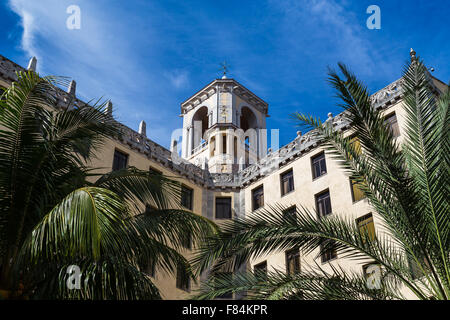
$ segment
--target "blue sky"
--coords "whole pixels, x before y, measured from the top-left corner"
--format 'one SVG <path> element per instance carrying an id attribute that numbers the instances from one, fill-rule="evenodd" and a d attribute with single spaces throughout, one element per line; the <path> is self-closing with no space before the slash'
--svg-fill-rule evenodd
<path id="1" fill-rule="evenodd" d="M 448 0 L 411 1 L 335 1 L 331 0 L 291 1 L 276 0 L 272 1 L 147 1 L 13 0 L 0 0 L 0 53 L 25 67 L 31 55 L 38 57 L 38 73 L 68 76 L 77 81 L 77 96 L 84 100 L 107 98 L 113 100 L 116 118 L 137 131 L 140 120 L 146 120 L 148 137 L 168 148 L 172 130 L 181 127 L 180 103 L 214 79 L 220 77 L 220 63 L 225 60 L 230 66 L 230 77 L 234 78 L 269 104 L 268 128 L 280 128 L 280 144 L 284 145 L 293 139 L 298 129 L 288 116 L 295 111 L 308 113 L 325 118 L 328 112 L 340 113 L 333 91 L 326 82 L 327 65 L 333 67 L 340 61 L 348 65 L 374 92 L 400 77 L 402 68 L 409 57 L 409 50 L 412 46 L 428 65 L 435 68 L 434 76 L 447 83 L 450 79 L 450 4 Z M 81 8 L 81 30 L 66 29 L 66 7 L 75 4 Z M 366 8 L 373 3 L 381 8 L 381 30 L 368 30 Z"/>

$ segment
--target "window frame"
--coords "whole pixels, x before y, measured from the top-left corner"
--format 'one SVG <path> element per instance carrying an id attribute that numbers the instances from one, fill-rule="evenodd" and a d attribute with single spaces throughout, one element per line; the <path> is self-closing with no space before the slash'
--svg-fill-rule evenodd
<path id="1" fill-rule="evenodd" d="M 282 197 L 295 191 L 295 185 L 293 172 L 293 168 L 291 168 L 287 170 L 280 174 L 280 183 L 281 195 Z M 283 182 L 285 181 L 284 177 L 290 174 L 290 177 L 288 177 L 288 186 L 290 185 L 289 180 L 291 180 L 292 185 L 292 189 L 285 191 Z"/>
<path id="2" fill-rule="evenodd" d="M 263 261 L 258 263 L 253 266 L 253 271 L 254 275 L 258 270 L 264 269 L 262 268 L 260 267 L 263 266 L 264 266 L 265 277 L 266 276 L 267 278 L 268 268 L 267 260 L 265 260 Z"/>
<path id="3" fill-rule="evenodd" d="M 232 197 L 230 196 L 220 196 L 215 198 L 215 214 L 214 218 L 217 220 L 224 220 L 231 219 L 233 218 L 232 203 Z M 225 199 L 229 200 L 229 210 L 230 216 L 228 217 L 218 217 L 218 200 L 225 200 Z"/>
<path id="4" fill-rule="evenodd" d="M 314 181 L 319 178 L 326 175 L 328 172 L 326 161 L 325 152 L 323 151 L 315 155 L 310 158 L 311 165 L 312 179 Z M 325 172 L 324 173 L 317 176 L 315 174 L 316 170 L 315 169 L 315 163 L 319 163 L 319 166 L 322 159 L 316 160 L 320 157 L 320 158 L 323 157 L 324 164 L 325 168 Z"/>
<path id="5" fill-rule="evenodd" d="M 330 215 L 333 214 L 332 206 L 331 201 L 331 196 L 329 188 L 326 189 L 320 192 L 315 195 L 315 199 L 316 211 L 319 219 Z M 324 215 L 320 213 L 319 206 L 319 197 L 324 196 L 322 195 L 328 194 L 328 198 L 330 210 L 330 212 L 325 214 Z"/>
<path id="6" fill-rule="evenodd" d="M 263 207 L 264 207 L 264 186 L 262 183 L 261 185 L 252 189 L 251 192 L 252 200 L 251 198 L 252 204 L 252 211 L 258 210 L 259 209 Z M 262 204 L 256 208 L 255 205 L 255 193 L 261 189 L 262 190 L 261 194 L 262 198 Z M 259 202 L 261 202 L 260 200 Z"/>
<path id="7" fill-rule="evenodd" d="M 193 210 L 193 194 L 194 190 L 191 188 L 183 184 L 181 186 L 181 194 L 180 205 L 189 210 Z M 187 191 L 190 193 L 189 206 L 186 206 L 183 200 L 183 195 L 185 195 L 185 192 Z"/>
<path id="8" fill-rule="evenodd" d="M 326 259 L 324 258 L 327 257 L 330 253 L 330 249 L 320 255 L 321 257 L 321 262 L 322 264 L 329 263 L 329 262 L 337 259 L 338 258 L 337 251 L 335 248 L 331 253 L 332 256 Z M 321 244 L 320 247 L 320 251 L 324 250 L 323 249 L 323 244 Z M 323 243 L 332 242 L 333 242 L 333 240 L 327 240 Z"/>
<path id="9" fill-rule="evenodd" d="M 233 299 L 233 292 L 228 292 L 230 293 L 227 293 L 217 296 L 216 299 Z M 222 274 L 231 274 L 233 278 L 233 273 L 231 272 L 216 272 L 215 274 L 219 275 Z M 213 278 L 214 280 L 214 275 Z"/>
<path id="10" fill-rule="evenodd" d="M 112 171 L 116 171 L 120 170 L 125 169 L 128 167 L 129 159 L 129 154 L 120 150 L 116 148 L 114 150 L 113 156 Z M 115 169 L 116 159 L 116 154 L 120 155 L 125 157 L 125 166 L 121 168 L 117 169 Z"/>
<path id="11" fill-rule="evenodd" d="M 394 111 L 384 116 L 384 124 L 388 126 L 394 138 L 398 138 L 401 134 L 397 116 L 395 111 Z M 392 125 L 394 123 L 389 120 L 393 118 L 395 117 L 395 124 L 396 128 L 395 131 Z"/>
<path id="12" fill-rule="evenodd" d="M 355 199 L 354 186 L 355 185 L 358 183 L 350 178 L 349 179 L 350 188 L 351 192 L 352 202 L 353 204 L 363 200 L 367 198 L 365 194 L 360 190 L 360 191 L 363 195 L 362 198 L 361 198 L 357 200 Z"/>
<path id="13" fill-rule="evenodd" d="M 367 213 L 355 219 L 355 222 L 358 229 L 362 237 L 363 235 L 363 238 L 365 234 L 361 234 L 362 231 L 360 230 L 371 223 L 373 227 L 372 226 L 373 231 L 371 234 L 370 230 L 368 231 L 367 232 L 367 236 L 369 236 L 369 241 L 373 241 L 375 238 L 375 227 L 374 218 L 372 212 Z M 370 221 L 363 224 L 360 223 L 363 222 L 370 219 L 371 219 L 371 222 Z"/>
<path id="14" fill-rule="evenodd" d="M 191 290 L 191 282 L 189 276 L 188 276 L 184 274 L 183 275 L 184 271 L 182 271 L 180 267 L 177 268 L 176 281 L 176 288 L 182 290 L 186 292 L 190 292 Z M 185 281 L 185 283 L 182 282 Z"/>
<path id="15" fill-rule="evenodd" d="M 301 266 L 300 253 L 300 249 L 298 248 L 294 248 L 285 251 L 285 257 L 286 269 L 286 273 L 287 275 L 291 275 L 302 272 L 301 271 Z M 298 270 L 296 271 L 291 272 L 290 267 L 289 260 L 290 262 L 290 258 L 294 257 L 294 259 L 298 259 Z"/>

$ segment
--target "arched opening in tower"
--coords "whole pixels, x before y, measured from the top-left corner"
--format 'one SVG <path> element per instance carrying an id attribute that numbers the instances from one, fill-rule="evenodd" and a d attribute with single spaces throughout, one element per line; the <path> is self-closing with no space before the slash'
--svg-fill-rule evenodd
<path id="1" fill-rule="evenodd" d="M 194 130 L 193 145 L 193 149 L 194 149 L 205 142 L 204 137 L 205 132 L 208 128 L 209 124 L 208 113 L 208 108 L 205 106 L 201 106 L 195 113 L 192 119 L 192 123 Z"/>
<path id="2" fill-rule="evenodd" d="M 241 110 L 240 124 L 241 130 L 242 128 L 245 133 L 248 129 L 254 128 L 253 129 L 257 127 L 257 119 L 255 115 L 252 110 L 248 107 L 243 107 Z"/>

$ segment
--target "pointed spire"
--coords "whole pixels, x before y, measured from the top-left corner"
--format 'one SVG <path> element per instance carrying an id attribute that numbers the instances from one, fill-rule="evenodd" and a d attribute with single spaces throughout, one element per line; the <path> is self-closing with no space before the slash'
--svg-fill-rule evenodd
<path id="1" fill-rule="evenodd" d="M 415 59 L 416 61 L 416 53 L 412 47 L 410 50 L 411 61 L 412 63 Z"/>
<path id="2" fill-rule="evenodd" d="M 143 119 L 140 123 L 139 128 L 139 134 L 140 134 L 146 137 L 146 124 L 144 120 Z"/>
<path id="3" fill-rule="evenodd" d="M 108 100 L 106 107 L 105 112 L 107 115 L 112 116 L 113 106 L 112 102 L 110 101 L 112 100 Z"/>
<path id="4" fill-rule="evenodd" d="M 67 93 L 69 93 L 71 95 L 75 96 L 76 90 L 76 81 L 74 80 L 72 80 L 69 85 L 68 90 L 67 88 Z"/>
<path id="5" fill-rule="evenodd" d="M 34 55 L 29 61 L 27 69 L 28 70 L 36 71 L 37 61 L 36 57 Z"/>

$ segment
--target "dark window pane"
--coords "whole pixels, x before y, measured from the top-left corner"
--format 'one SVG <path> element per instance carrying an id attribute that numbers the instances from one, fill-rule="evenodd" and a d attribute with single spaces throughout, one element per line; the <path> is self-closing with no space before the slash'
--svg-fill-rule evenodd
<path id="1" fill-rule="evenodd" d="M 385 125 L 389 126 L 390 129 L 394 137 L 398 137 L 400 134 L 399 128 L 396 116 L 396 114 L 394 113 L 385 118 Z"/>
<path id="2" fill-rule="evenodd" d="M 293 173 L 292 169 L 287 172 L 282 174 L 281 177 L 281 194 L 284 195 L 294 190 L 294 182 Z"/>
<path id="3" fill-rule="evenodd" d="M 255 210 L 259 208 L 264 206 L 264 195 L 263 186 L 261 186 L 253 190 L 252 191 L 252 196 L 253 210 Z"/>
<path id="4" fill-rule="evenodd" d="M 231 204 L 231 197 L 220 197 L 216 198 L 216 219 L 231 219 L 232 217 Z"/>
<path id="5" fill-rule="evenodd" d="M 321 251 L 323 252 L 321 257 L 322 263 L 329 261 L 333 259 L 337 258 L 337 254 L 336 249 L 331 246 L 335 243 L 333 240 L 328 240 L 322 245 L 321 246 Z M 324 252 L 324 247 L 329 247 L 325 250 Z"/>
<path id="6" fill-rule="evenodd" d="M 296 207 L 295 205 L 283 211 L 283 216 L 285 219 L 290 217 L 291 216 L 295 217 L 296 215 Z"/>
<path id="7" fill-rule="evenodd" d="M 191 234 L 188 234 L 183 240 L 183 244 L 182 242 L 183 247 L 187 249 L 191 249 L 192 247 L 192 238 Z"/>
<path id="8" fill-rule="evenodd" d="M 222 299 L 232 299 L 233 295 L 233 293 L 231 292 L 229 293 L 227 293 L 217 296 L 217 298 Z M 219 272 L 215 274 L 217 275 L 224 276 L 228 276 L 228 277 L 233 274 L 229 272 Z"/>
<path id="9" fill-rule="evenodd" d="M 315 196 L 316 197 L 316 209 L 319 215 L 319 217 L 322 217 L 328 215 L 332 213 L 330 196 L 329 191 L 327 191 Z"/>
<path id="10" fill-rule="evenodd" d="M 285 254 L 286 256 L 286 270 L 287 274 L 294 274 L 300 272 L 300 253 L 298 248 L 297 248 L 288 251 L 287 250 Z"/>
<path id="11" fill-rule="evenodd" d="M 192 202 L 193 190 L 185 186 L 182 186 L 181 193 L 181 205 L 190 210 L 192 210 Z"/>
<path id="12" fill-rule="evenodd" d="M 128 157 L 128 155 L 117 150 L 115 150 L 114 155 L 112 170 L 114 171 L 123 169 L 127 167 Z"/>
<path id="13" fill-rule="evenodd" d="M 267 261 L 262 262 L 254 266 L 254 273 L 262 275 L 262 277 L 267 277 Z"/>
<path id="14" fill-rule="evenodd" d="M 186 291 L 189 291 L 190 289 L 190 280 L 188 276 L 185 271 L 182 267 L 177 267 L 176 287 L 179 289 Z"/>
<path id="15" fill-rule="evenodd" d="M 317 178 L 327 173 L 326 163 L 325 159 L 325 155 L 326 154 L 322 153 L 316 156 L 311 159 L 313 176 L 313 179 Z"/>

